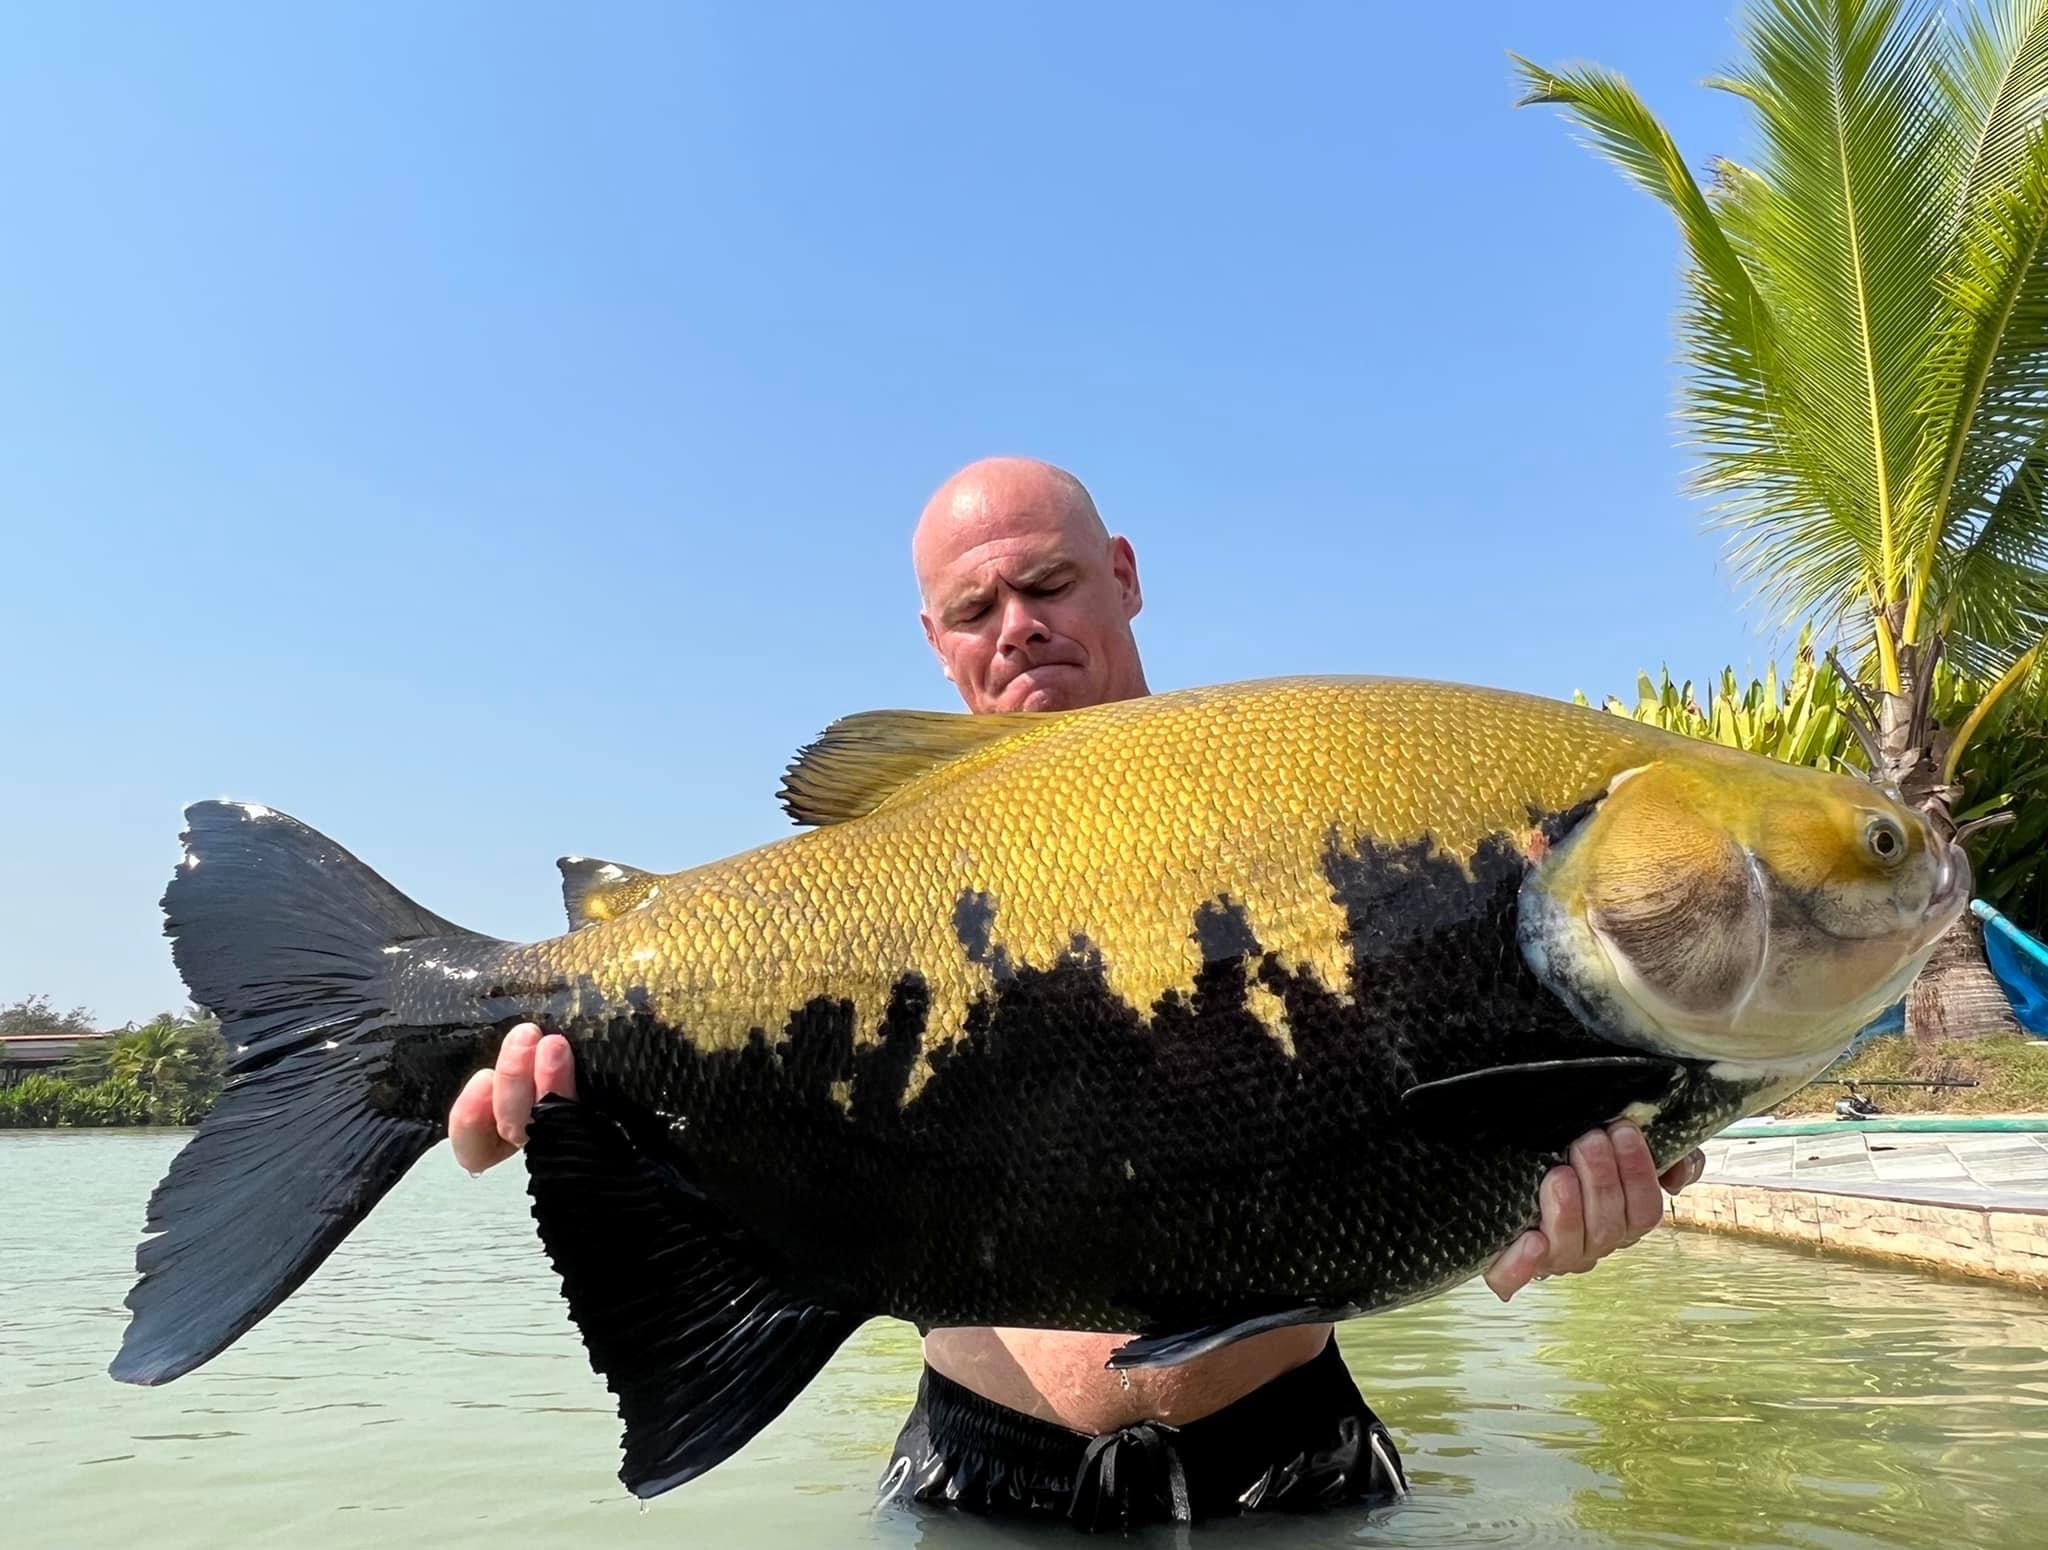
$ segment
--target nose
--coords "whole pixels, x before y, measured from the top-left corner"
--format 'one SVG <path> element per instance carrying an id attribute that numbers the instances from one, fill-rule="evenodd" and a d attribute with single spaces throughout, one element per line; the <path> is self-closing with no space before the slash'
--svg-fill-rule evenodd
<path id="1" fill-rule="evenodd" d="M 1043 643 L 1050 638 L 1042 622 L 1031 607 L 1029 598 L 1011 591 L 1003 601 L 998 647 L 1005 652 L 1013 652 L 1035 643 Z"/>

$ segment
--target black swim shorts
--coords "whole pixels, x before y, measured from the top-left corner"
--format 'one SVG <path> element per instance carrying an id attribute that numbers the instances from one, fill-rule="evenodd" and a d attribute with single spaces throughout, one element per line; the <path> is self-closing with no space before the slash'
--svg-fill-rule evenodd
<path id="1" fill-rule="evenodd" d="M 879 1487 L 883 1502 L 914 1502 L 997 1516 L 1067 1518 L 1087 1530 L 1124 1529 L 1146 1523 L 1383 1504 L 1406 1494 L 1406 1481 L 1392 1439 L 1359 1392 L 1332 1338 L 1317 1357 L 1271 1380 L 1217 1412 L 1181 1426 L 1147 1422 L 1094 1437 L 995 1404 L 926 1367 L 916 1400 Z"/>

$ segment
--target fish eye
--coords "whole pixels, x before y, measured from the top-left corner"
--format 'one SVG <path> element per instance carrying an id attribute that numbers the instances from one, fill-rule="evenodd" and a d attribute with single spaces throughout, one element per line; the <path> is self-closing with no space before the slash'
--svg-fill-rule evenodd
<path id="1" fill-rule="evenodd" d="M 1887 817 L 1880 816 L 1872 819 L 1866 830 L 1866 845 L 1879 864 L 1890 866 L 1902 860 L 1906 852 L 1906 839 L 1903 831 L 1895 821 Z"/>

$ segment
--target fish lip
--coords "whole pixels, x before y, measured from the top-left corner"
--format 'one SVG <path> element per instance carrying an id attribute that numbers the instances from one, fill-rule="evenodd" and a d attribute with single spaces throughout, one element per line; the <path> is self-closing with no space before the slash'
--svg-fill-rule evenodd
<path id="1" fill-rule="evenodd" d="M 1951 841 L 1946 844 L 1941 857 L 1936 887 L 1928 909 L 1928 915 L 1953 917 L 1960 914 L 1959 904 L 1968 898 L 1974 879 L 1968 856 L 1962 847 Z"/>

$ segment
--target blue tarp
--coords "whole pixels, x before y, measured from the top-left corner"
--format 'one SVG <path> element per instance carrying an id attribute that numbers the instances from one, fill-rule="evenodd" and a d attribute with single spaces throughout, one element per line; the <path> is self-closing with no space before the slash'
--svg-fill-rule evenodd
<path id="1" fill-rule="evenodd" d="M 1858 1032 L 1852 1042 L 1852 1048 L 1859 1046 L 1865 1041 L 1876 1037 L 1903 1032 L 1905 1023 L 1905 1001 L 1901 998 Z"/>
<path id="2" fill-rule="evenodd" d="M 2006 992 L 2020 1026 L 2031 1034 L 2048 1035 L 2048 947 L 1982 900 L 1973 900 L 1971 908 L 1983 923 L 1986 953 L 1992 972 Z"/>
<path id="3" fill-rule="evenodd" d="M 2048 945 L 2026 932 L 1985 901 L 1973 899 L 1971 907 L 1984 926 L 1983 936 L 1990 969 L 2006 994 L 2020 1027 L 2032 1035 L 2048 1037 Z M 1904 1002 L 1902 998 L 1857 1033 L 1850 1047 L 1855 1049 L 1871 1038 L 1904 1032 Z"/>

